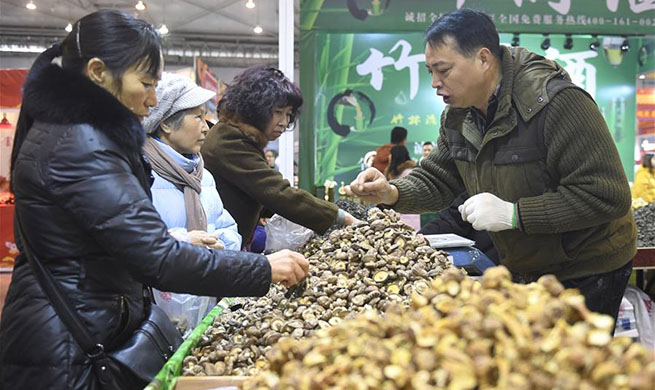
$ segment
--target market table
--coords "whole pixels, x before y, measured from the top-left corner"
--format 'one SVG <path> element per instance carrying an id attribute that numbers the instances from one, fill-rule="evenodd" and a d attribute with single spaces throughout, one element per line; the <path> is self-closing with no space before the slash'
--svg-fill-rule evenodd
<path id="1" fill-rule="evenodd" d="M 638 248 L 637 253 L 633 261 L 633 268 L 636 272 L 636 284 L 640 289 L 644 290 L 644 270 L 655 269 L 655 247 L 644 247 L 642 248 Z"/>

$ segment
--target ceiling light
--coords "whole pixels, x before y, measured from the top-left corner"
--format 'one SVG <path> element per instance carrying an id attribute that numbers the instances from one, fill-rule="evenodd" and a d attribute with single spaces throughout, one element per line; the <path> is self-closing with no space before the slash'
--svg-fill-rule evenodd
<path id="1" fill-rule="evenodd" d="M 644 80 L 646 78 L 645 74 L 640 74 L 638 78 L 641 80 Z"/>
<path id="2" fill-rule="evenodd" d="M 630 50 L 630 47 L 629 42 L 627 38 L 625 38 L 622 43 L 620 48 L 622 52 L 626 52 Z"/>
<path id="3" fill-rule="evenodd" d="M 71 23 L 68 23 L 65 28 L 66 33 L 67 32 L 71 32 L 73 29 L 73 27 Z"/>
<path id="4" fill-rule="evenodd" d="M 26 4 L 26 8 L 30 10 L 35 10 L 37 7 L 32 0 L 31 0 Z"/>
<path id="5" fill-rule="evenodd" d="M 0 52 L 21 53 L 40 53 L 47 49 L 45 46 L 37 45 L 17 45 L 13 44 L 9 45 L 5 44 L 0 44 Z"/>
<path id="6" fill-rule="evenodd" d="M 563 48 L 567 50 L 571 50 L 573 47 L 573 42 L 572 37 L 569 33 L 568 35 L 567 33 L 565 41 L 563 45 Z"/>
<path id="7" fill-rule="evenodd" d="M 625 39 L 621 37 L 604 37 L 602 42 L 603 52 L 604 50 L 605 57 L 609 64 L 615 67 L 619 66 L 622 62 L 625 53 L 621 50 L 622 45 Z"/>
<path id="8" fill-rule="evenodd" d="M 517 33 L 515 33 L 511 42 L 511 46 L 515 47 L 519 46 L 520 41 L 519 38 L 519 34 Z"/>
<path id="9" fill-rule="evenodd" d="M 162 24 L 160 28 L 158 30 L 161 36 L 162 35 L 167 35 L 169 32 L 169 30 L 165 24 Z"/>
<path id="10" fill-rule="evenodd" d="M 596 35 L 592 35 L 593 40 L 591 42 L 589 45 L 589 49 L 593 51 L 597 51 L 600 46 L 600 42 L 597 36 Z"/>
<path id="11" fill-rule="evenodd" d="M 247 8 L 252 9 L 256 7 L 256 5 L 253 0 L 248 0 L 245 5 L 246 7 Z"/>
<path id="12" fill-rule="evenodd" d="M 146 5 L 142 2 L 144 1 L 139 0 L 135 6 L 135 8 L 139 11 L 144 11 L 146 9 Z"/>
<path id="13" fill-rule="evenodd" d="M 253 30 L 256 34 L 261 34 L 263 32 L 263 28 L 260 26 L 258 25 L 254 27 Z"/>
<path id="14" fill-rule="evenodd" d="M 549 49 L 551 45 L 551 42 L 547 34 L 543 36 L 546 38 L 542 41 L 541 46 L 540 46 L 543 51 L 544 49 L 544 51 Z"/>

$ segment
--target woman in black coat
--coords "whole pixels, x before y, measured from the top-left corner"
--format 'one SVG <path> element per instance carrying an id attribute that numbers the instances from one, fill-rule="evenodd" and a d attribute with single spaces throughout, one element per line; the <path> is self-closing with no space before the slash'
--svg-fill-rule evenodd
<path id="1" fill-rule="evenodd" d="M 161 42 L 153 27 L 122 12 L 105 10 L 88 15 L 76 23 L 72 32 L 61 42 L 40 55 L 28 76 L 12 156 L 12 184 L 16 199 L 16 213 L 32 251 L 50 272 L 93 336 L 109 351 L 124 343 L 141 324 L 151 302 L 144 295 L 145 285 L 168 291 L 217 296 L 263 296 L 272 282 L 295 283 L 307 273 L 307 262 L 301 255 L 287 251 L 266 257 L 242 252 L 218 251 L 177 241 L 171 237 L 150 200 L 150 169 L 141 156 L 144 134 L 140 121 L 156 103 L 154 88 L 162 69 Z M 55 312 L 22 253 L 17 259 L 0 326 L 0 389 L 99 389 L 99 384 L 90 361 Z M 62 66 L 50 63 L 55 57 L 62 57 Z M 25 246 L 18 236 L 19 249 Z"/>

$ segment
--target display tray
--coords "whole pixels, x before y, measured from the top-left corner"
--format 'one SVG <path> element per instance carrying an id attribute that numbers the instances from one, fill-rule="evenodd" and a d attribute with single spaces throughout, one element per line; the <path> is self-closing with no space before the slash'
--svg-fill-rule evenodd
<path id="1" fill-rule="evenodd" d="M 436 249 L 449 248 L 460 247 L 473 246 L 475 243 L 475 241 L 465 238 L 455 234 L 433 234 L 429 235 L 424 235 L 424 238 L 427 239 L 430 244 L 430 246 Z"/>
<path id="2" fill-rule="evenodd" d="M 213 324 L 214 318 L 220 315 L 224 309 L 230 306 L 234 299 L 232 298 L 223 298 L 205 317 L 164 365 L 155 378 L 144 390 L 207 390 L 214 389 L 229 390 L 236 389 L 246 377 L 205 377 L 206 379 L 199 377 L 181 377 L 183 366 L 183 360 L 198 343 L 207 328 Z M 178 382 L 182 382 L 180 386 L 176 386 Z"/>
<path id="3" fill-rule="evenodd" d="M 238 390 L 240 384 L 244 382 L 248 377 L 242 376 L 221 376 L 199 377 L 187 377 L 178 377 L 173 390 Z"/>
<path id="4" fill-rule="evenodd" d="M 655 269 L 655 247 L 642 247 L 637 249 L 637 253 L 633 261 L 633 268 L 637 270 L 642 269 Z"/>

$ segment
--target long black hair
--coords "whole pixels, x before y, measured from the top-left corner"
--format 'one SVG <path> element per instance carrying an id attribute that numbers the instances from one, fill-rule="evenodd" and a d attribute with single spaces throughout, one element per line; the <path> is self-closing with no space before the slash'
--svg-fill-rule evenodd
<path id="1" fill-rule="evenodd" d="M 299 114 L 299 110 L 303 103 L 302 95 L 299 88 L 293 83 L 278 69 L 265 66 L 256 66 L 247 69 L 237 75 L 227 88 L 223 97 L 219 103 L 219 115 L 222 110 L 237 114 L 247 123 L 263 132 L 271 121 L 274 108 L 292 106 L 292 111 L 289 126 L 294 124 Z"/>
<path id="2" fill-rule="evenodd" d="M 66 36 L 62 42 L 55 44 L 40 54 L 34 62 L 26 79 L 26 84 L 35 79 L 39 71 L 51 64 L 54 58 L 62 57 L 62 68 L 81 74 L 89 60 L 96 57 L 102 60 L 111 72 L 117 92 L 121 90 L 121 77 L 128 68 L 137 65 L 155 78 L 161 66 L 161 39 L 155 28 L 147 22 L 133 17 L 127 13 L 115 10 L 101 10 L 85 16 L 75 23 L 71 32 Z M 16 158 L 34 120 L 30 115 L 21 110 L 17 124 L 11 158 L 11 168 L 13 169 Z"/>
<path id="3" fill-rule="evenodd" d="M 399 171 L 399 166 L 407 161 L 411 160 L 408 150 L 404 145 L 397 145 L 392 147 L 390 153 L 390 159 L 389 164 L 387 170 L 387 175 L 394 178 L 399 176 L 402 172 Z"/>

